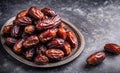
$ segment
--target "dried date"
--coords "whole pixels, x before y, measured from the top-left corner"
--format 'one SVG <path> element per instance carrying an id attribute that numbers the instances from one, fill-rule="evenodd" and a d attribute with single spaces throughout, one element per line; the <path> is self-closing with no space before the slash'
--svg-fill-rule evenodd
<path id="1" fill-rule="evenodd" d="M 39 40 L 37 36 L 35 35 L 33 35 L 29 37 L 23 42 L 23 46 L 26 48 L 29 48 L 34 46 L 38 44 L 39 42 Z"/>
<path id="2" fill-rule="evenodd" d="M 62 49 L 64 53 L 66 56 L 70 55 L 71 51 L 71 47 L 69 43 L 67 42 L 65 42 Z"/>
<path id="3" fill-rule="evenodd" d="M 41 45 L 37 47 L 36 50 L 36 54 L 39 55 L 44 55 L 47 48 L 43 45 Z"/>
<path id="4" fill-rule="evenodd" d="M 66 30 L 65 29 L 61 27 L 62 28 L 58 28 L 58 32 L 57 33 L 59 37 L 65 40 L 66 40 L 67 34 L 66 35 Z"/>
<path id="5" fill-rule="evenodd" d="M 9 35 L 12 27 L 12 25 L 8 25 L 4 26 L 3 31 L 4 36 L 5 35 Z"/>
<path id="6" fill-rule="evenodd" d="M 120 46 L 116 44 L 110 43 L 109 44 L 105 44 L 104 48 L 105 50 L 106 51 L 107 51 L 114 54 L 120 54 Z"/>
<path id="7" fill-rule="evenodd" d="M 37 55 L 34 60 L 35 63 L 41 65 L 48 64 L 49 60 L 45 55 Z"/>
<path id="8" fill-rule="evenodd" d="M 54 39 L 47 44 L 47 47 L 52 48 L 59 48 L 63 47 L 64 41 L 64 40 L 60 38 L 56 38 Z"/>
<path id="9" fill-rule="evenodd" d="M 50 49 L 46 50 L 46 56 L 49 58 L 53 60 L 61 60 L 64 56 L 64 52 L 62 50 L 58 49 Z"/>
<path id="10" fill-rule="evenodd" d="M 11 37 L 7 37 L 6 39 L 5 37 L 5 42 L 7 45 L 12 46 L 16 43 L 17 39 Z"/>
<path id="11" fill-rule="evenodd" d="M 35 53 L 35 49 L 33 47 L 32 49 L 28 49 L 25 53 L 25 55 L 26 59 L 31 60 L 32 60 L 33 57 Z"/>
<path id="12" fill-rule="evenodd" d="M 42 19 L 44 15 L 40 10 L 39 8 L 35 7 L 31 7 L 28 11 L 28 15 L 33 18 L 38 19 Z"/>
<path id="13" fill-rule="evenodd" d="M 36 28 L 39 30 L 44 30 L 55 27 L 55 26 L 59 26 L 58 25 L 61 21 L 61 17 L 58 15 L 55 16 L 50 19 L 46 19 L 41 21 L 36 22 Z"/>
<path id="14" fill-rule="evenodd" d="M 14 37 L 18 37 L 20 34 L 19 35 L 20 31 L 20 26 L 15 25 L 15 26 L 12 27 L 11 32 L 11 36 Z"/>
<path id="15" fill-rule="evenodd" d="M 25 39 L 21 39 L 19 40 L 15 43 L 13 47 L 13 51 L 17 54 L 18 54 L 22 53 L 22 49 L 23 45 L 22 44 L 24 40 Z"/>
<path id="16" fill-rule="evenodd" d="M 52 28 L 54 29 L 49 29 L 45 31 L 40 34 L 39 33 L 39 37 L 38 35 L 40 41 L 44 43 L 45 42 L 49 41 L 50 40 L 56 36 L 57 29 Z"/>
<path id="17" fill-rule="evenodd" d="M 33 34 L 35 30 L 35 26 L 33 25 L 28 25 L 24 28 L 24 32 L 28 34 Z"/>
<path id="18" fill-rule="evenodd" d="M 17 14 L 16 18 L 20 18 L 21 17 L 26 16 L 28 11 L 27 10 L 23 10 L 21 11 Z"/>
<path id="19" fill-rule="evenodd" d="M 88 57 L 86 61 L 87 63 L 87 64 L 91 65 L 95 65 L 100 63 L 104 60 L 106 56 L 104 52 L 97 52 Z"/>
<path id="20" fill-rule="evenodd" d="M 68 31 L 67 34 L 67 40 L 73 48 L 74 46 L 75 48 L 77 41 L 76 43 L 76 39 L 72 32 Z"/>
<path id="21" fill-rule="evenodd" d="M 45 13 L 43 14 L 48 16 L 51 17 L 56 15 L 56 13 L 54 11 L 49 8 L 46 7 L 46 8 L 41 9 L 41 12 Z"/>
<path id="22" fill-rule="evenodd" d="M 16 18 L 13 22 L 14 25 L 22 25 L 20 26 L 32 24 L 32 20 L 28 17 L 27 16 L 23 16 L 23 17 Z"/>

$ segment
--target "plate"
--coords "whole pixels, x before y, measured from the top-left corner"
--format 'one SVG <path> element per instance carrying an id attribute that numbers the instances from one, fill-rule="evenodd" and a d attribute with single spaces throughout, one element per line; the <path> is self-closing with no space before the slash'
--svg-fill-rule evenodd
<path id="1" fill-rule="evenodd" d="M 2 27 L 0 35 L 1 37 L 1 42 L 4 48 L 9 54 L 10 55 L 19 61 L 27 65 L 34 67 L 46 68 L 50 67 L 54 67 L 58 66 L 63 65 L 70 62 L 76 58 L 80 55 L 84 48 L 85 43 L 84 38 L 81 32 L 71 23 L 62 18 L 62 22 L 65 23 L 65 26 L 74 33 L 75 36 L 77 40 L 77 46 L 73 49 L 72 50 L 71 54 L 68 56 L 64 58 L 60 61 L 53 63 L 49 63 L 45 65 L 38 65 L 32 62 L 27 60 L 20 56 L 14 53 L 11 49 L 12 48 L 9 48 L 5 43 L 3 35 L 2 37 L 3 33 L 2 31 L 4 26 L 7 25 L 12 25 L 13 21 L 15 18 L 16 17 L 13 17 L 9 19 Z"/>

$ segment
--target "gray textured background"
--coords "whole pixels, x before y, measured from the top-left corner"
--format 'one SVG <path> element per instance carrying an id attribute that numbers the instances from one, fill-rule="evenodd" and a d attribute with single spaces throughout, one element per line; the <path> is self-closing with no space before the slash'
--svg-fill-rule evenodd
<path id="1" fill-rule="evenodd" d="M 20 11 L 23 9 L 27 9 L 32 6 L 45 7 L 50 7 L 64 18 L 72 23 L 82 32 L 85 37 L 86 43 L 85 48 L 81 55 L 78 58 L 71 62 L 65 65 L 59 67 L 53 68 L 49 68 L 45 69 L 37 68 L 30 67 L 19 62 L 13 58 L 9 55 L 7 53 L 4 49 L 0 43 L 0 73 L 120 73 L 120 55 L 116 56 L 116 55 L 107 54 L 107 58 L 104 61 L 104 62 L 99 65 L 95 66 L 87 66 L 85 61 L 88 56 L 93 53 L 97 51 L 102 51 L 105 43 L 111 43 L 109 42 L 120 44 L 120 0 L 0 0 L 0 27 L 10 18 L 14 16 Z"/>

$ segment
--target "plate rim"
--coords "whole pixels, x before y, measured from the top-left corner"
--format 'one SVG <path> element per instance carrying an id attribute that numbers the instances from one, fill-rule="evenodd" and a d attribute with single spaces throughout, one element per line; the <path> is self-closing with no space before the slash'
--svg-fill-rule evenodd
<path id="1" fill-rule="evenodd" d="M 51 64 L 41 65 L 34 64 L 34 63 L 29 61 L 25 59 L 23 60 L 24 59 L 14 53 L 12 50 L 8 50 L 6 49 L 11 49 L 5 45 L 4 42 L 3 35 L 2 37 L 3 31 L 2 33 L 3 28 L 5 25 L 9 25 L 11 21 L 12 22 L 15 18 L 16 17 L 13 17 L 11 18 L 9 20 L 8 19 L 4 25 L 2 25 L 0 33 L 0 37 L 3 48 L 7 51 L 7 53 L 20 62 L 25 64 L 26 65 L 34 67 L 43 68 L 55 67 L 63 65 L 68 63 L 72 61 L 78 57 L 82 52 L 84 48 L 85 44 L 85 40 L 83 34 L 79 31 L 81 30 L 77 30 L 79 29 L 77 28 L 71 23 L 63 18 L 61 20 L 65 23 L 69 25 L 71 27 L 72 27 L 79 37 L 80 39 L 80 45 L 81 43 L 80 47 L 76 48 L 79 50 L 76 52 L 72 55 L 70 55 L 72 56 L 64 60 L 60 61 L 56 63 Z"/>

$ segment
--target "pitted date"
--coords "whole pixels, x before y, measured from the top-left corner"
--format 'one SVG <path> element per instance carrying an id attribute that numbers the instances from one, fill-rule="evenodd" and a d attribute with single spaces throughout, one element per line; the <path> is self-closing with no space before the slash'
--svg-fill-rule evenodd
<path id="1" fill-rule="evenodd" d="M 17 39 L 11 37 L 7 37 L 6 39 L 5 37 L 5 42 L 7 45 L 12 46 L 16 43 Z"/>
<path id="2" fill-rule="evenodd" d="M 44 55 L 46 50 L 48 49 L 43 45 L 41 45 L 37 47 L 36 50 L 36 54 L 39 55 Z"/>
<path id="3" fill-rule="evenodd" d="M 58 49 L 50 49 L 46 50 L 46 53 L 47 57 L 53 60 L 61 60 L 64 56 L 64 52 L 62 50 Z"/>
<path id="4" fill-rule="evenodd" d="M 65 55 L 68 56 L 71 52 L 71 47 L 69 43 L 67 42 L 65 42 L 62 49 Z"/>
<path id="5" fill-rule="evenodd" d="M 65 40 L 66 40 L 67 34 L 66 35 L 66 30 L 65 29 L 61 27 L 62 28 L 58 28 L 58 32 L 57 33 L 59 37 Z"/>
<path id="6" fill-rule="evenodd" d="M 19 40 L 15 43 L 13 47 L 13 51 L 17 54 L 21 54 L 22 53 L 22 49 L 23 45 L 22 44 L 24 40 L 25 39 L 21 39 Z"/>
<path id="7" fill-rule="evenodd" d="M 72 32 L 68 31 L 67 34 L 67 40 L 73 48 L 74 47 L 76 46 L 76 39 Z"/>
<path id="8" fill-rule="evenodd" d="M 28 17 L 27 16 L 23 16 L 23 17 L 16 18 L 13 22 L 14 25 L 22 25 L 20 26 L 32 24 L 32 20 Z"/>
<path id="9" fill-rule="evenodd" d="M 42 19 L 44 15 L 40 10 L 40 9 L 36 7 L 32 7 L 28 10 L 28 14 L 31 18 L 32 17 L 36 19 Z"/>
<path id="10" fill-rule="evenodd" d="M 87 63 L 87 64 L 91 65 L 95 65 L 100 63 L 104 60 L 106 56 L 104 52 L 97 52 L 88 57 L 86 61 Z"/>
<path id="11" fill-rule="evenodd" d="M 40 41 L 44 43 L 45 42 L 49 41 L 50 40 L 56 36 L 57 29 L 52 28 L 54 29 L 49 29 L 45 31 L 40 34 L 39 33 L 39 37 L 38 35 Z"/>
<path id="12" fill-rule="evenodd" d="M 55 27 L 56 26 L 58 26 L 61 21 L 61 17 L 58 15 L 55 16 L 50 19 L 46 19 L 41 21 L 36 22 L 36 28 L 39 30 L 44 30 Z"/>
<path id="13" fill-rule="evenodd" d="M 35 30 L 35 26 L 33 25 L 27 25 L 24 30 L 25 33 L 29 34 L 33 34 Z"/>
<path id="14" fill-rule="evenodd" d="M 16 18 L 20 18 L 21 17 L 26 16 L 28 11 L 27 10 L 23 10 L 21 11 L 17 14 Z"/>
<path id="15" fill-rule="evenodd" d="M 109 44 L 105 44 L 104 48 L 105 50 L 106 51 L 107 51 L 114 54 L 120 54 L 120 46 L 116 44 L 110 43 Z"/>
<path id="16" fill-rule="evenodd" d="M 49 8 L 46 7 L 46 8 L 41 9 L 41 13 L 42 12 L 46 15 L 50 17 L 57 15 L 56 14 L 54 11 Z"/>
<path id="17" fill-rule="evenodd" d="M 33 35 L 29 37 L 23 42 L 23 45 L 25 48 L 29 48 L 38 44 L 39 42 L 39 40 L 37 36 L 35 35 Z"/>
<path id="18" fill-rule="evenodd" d="M 47 44 L 47 47 L 52 48 L 59 48 L 63 47 L 64 41 L 64 40 L 60 38 L 56 38 L 54 39 Z"/>
<path id="19" fill-rule="evenodd" d="M 11 36 L 14 37 L 18 37 L 20 34 L 19 35 L 20 31 L 20 26 L 14 25 L 11 30 Z"/>
<path id="20" fill-rule="evenodd" d="M 8 25 L 4 26 L 3 31 L 4 36 L 5 35 L 9 35 L 12 28 L 12 25 Z"/>
<path id="21" fill-rule="evenodd" d="M 31 60 L 32 60 L 33 57 L 35 53 L 35 49 L 33 47 L 32 49 L 28 49 L 25 53 L 25 55 L 26 59 Z"/>
<path id="22" fill-rule="evenodd" d="M 48 64 L 49 60 L 45 55 L 37 55 L 34 60 L 35 63 L 41 65 Z"/>

